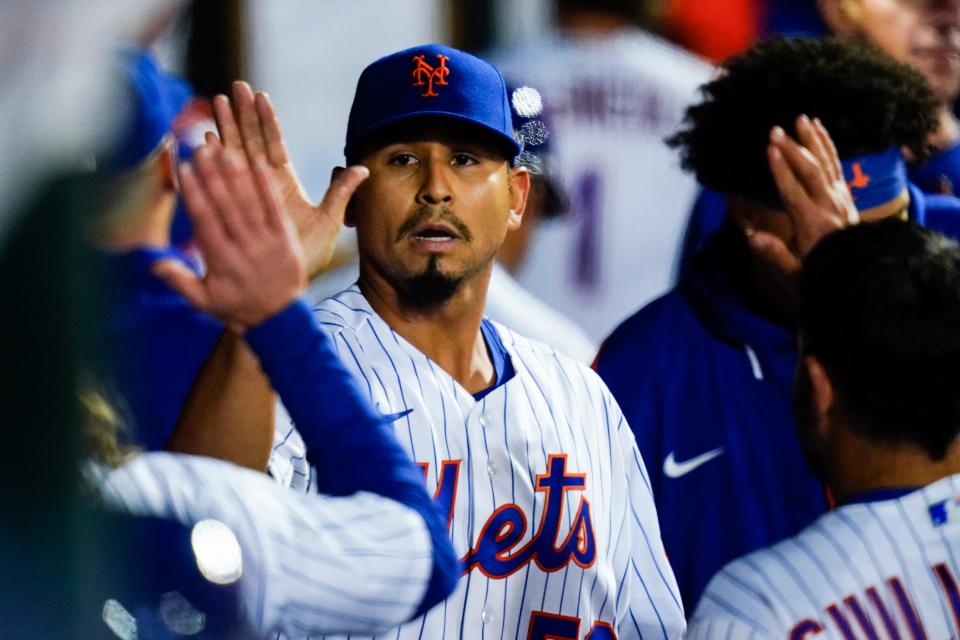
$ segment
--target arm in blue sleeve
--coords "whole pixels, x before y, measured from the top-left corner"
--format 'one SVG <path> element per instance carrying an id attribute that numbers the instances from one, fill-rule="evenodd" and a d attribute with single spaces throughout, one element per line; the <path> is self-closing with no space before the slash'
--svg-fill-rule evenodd
<path id="1" fill-rule="evenodd" d="M 358 491 L 367 491 L 393 499 L 417 511 L 425 520 L 433 544 L 434 570 L 418 616 L 451 593 L 459 577 L 460 565 L 448 538 L 446 521 L 424 487 L 423 476 L 397 442 L 390 426 L 366 399 L 353 375 L 343 366 L 326 336 L 317 325 L 308 307 L 301 301 L 297 301 L 275 316 L 247 332 L 246 339 L 294 421 L 306 445 L 308 461 L 317 469 L 319 491 L 333 495 L 348 495 Z"/>

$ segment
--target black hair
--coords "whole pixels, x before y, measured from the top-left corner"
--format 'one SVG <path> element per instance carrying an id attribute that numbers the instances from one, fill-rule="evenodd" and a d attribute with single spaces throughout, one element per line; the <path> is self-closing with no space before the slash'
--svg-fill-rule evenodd
<path id="1" fill-rule="evenodd" d="M 702 102 L 688 107 L 683 127 L 666 141 L 669 146 L 679 149 L 684 168 L 693 171 L 701 184 L 722 193 L 739 195 L 762 201 L 776 201 L 777 192 L 768 167 L 766 151 L 771 127 L 778 124 L 793 136 L 796 117 L 801 114 L 820 119 L 832 137 L 841 158 L 877 152 L 893 147 L 906 147 L 920 160 L 928 155 L 927 136 L 937 128 L 937 101 L 920 73 L 871 46 L 830 38 L 822 40 L 776 38 L 756 45 L 722 64 L 719 77 L 701 87 Z"/>
<path id="2" fill-rule="evenodd" d="M 908 222 L 893 219 L 858 225 L 833 234 L 821 241 L 807 257 L 799 283 L 799 325 L 804 353 L 815 356 L 824 367 L 834 387 L 841 412 L 852 431 L 879 443 L 912 444 L 921 447 L 934 460 L 941 460 L 960 429 L 960 245 L 946 237 Z"/>

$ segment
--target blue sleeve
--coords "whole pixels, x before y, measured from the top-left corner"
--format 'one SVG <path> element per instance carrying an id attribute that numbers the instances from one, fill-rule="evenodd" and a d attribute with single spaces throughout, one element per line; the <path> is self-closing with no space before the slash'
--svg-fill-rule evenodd
<path id="1" fill-rule="evenodd" d="M 925 204 L 923 219 L 917 222 L 930 229 L 946 235 L 956 241 L 960 241 L 960 199 L 953 196 L 921 194 Z"/>
<path id="2" fill-rule="evenodd" d="M 330 495 L 348 495 L 358 491 L 367 491 L 393 499 L 417 511 L 425 521 L 433 544 L 434 568 L 424 600 L 416 615 L 420 615 L 449 595 L 455 587 L 461 568 L 447 535 L 447 523 L 425 489 L 422 473 L 413 463 L 397 442 L 389 424 L 367 401 L 354 377 L 343 366 L 326 336 L 317 325 L 308 307 L 298 300 L 277 315 L 247 332 L 246 338 L 294 421 L 307 449 L 307 460 L 317 469 L 319 490 Z"/>
<path id="3" fill-rule="evenodd" d="M 924 192 L 930 194 L 954 194 L 960 192 L 960 142 L 933 156 L 921 165 L 911 167 L 909 171 L 910 180 Z"/>

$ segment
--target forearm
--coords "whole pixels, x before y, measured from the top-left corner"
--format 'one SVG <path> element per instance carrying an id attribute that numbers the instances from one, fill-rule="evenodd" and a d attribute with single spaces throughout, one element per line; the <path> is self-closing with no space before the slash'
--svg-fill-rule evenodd
<path id="1" fill-rule="evenodd" d="M 169 451 L 207 456 L 229 461 L 241 466 L 260 471 L 265 470 L 271 448 L 274 426 L 275 396 L 268 380 L 261 369 L 256 357 L 242 338 L 228 329 L 224 331 L 197 377 L 178 419 L 173 433 L 167 445 Z"/>
<path id="2" fill-rule="evenodd" d="M 368 491 L 397 501 L 415 510 L 423 518 L 429 532 L 433 547 L 434 569 L 428 590 L 420 609 L 424 611 L 450 593 L 455 586 L 461 567 L 448 539 L 446 522 L 424 487 L 422 474 L 399 445 L 382 415 L 372 407 L 361 391 L 356 380 L 339 360 L 328 339 L 319 328 L 305 304 L 298 301 L 270 320 L 249 331 L 246 337 L 294 421 L 307 448 L 307 460 L 318 470 L 317 485 L 321 492 L 343 496 L 359 491 Z"/>

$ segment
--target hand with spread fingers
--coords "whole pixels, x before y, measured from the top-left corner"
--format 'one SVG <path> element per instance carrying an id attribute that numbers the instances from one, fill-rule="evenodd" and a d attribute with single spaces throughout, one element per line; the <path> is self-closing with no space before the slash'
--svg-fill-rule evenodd
<path id="1" fill-rule="evenodd" d="M 186 298 L 195 307 L 219 319 L 239 333 L 266 320 L 285 308 L 302 292 L 307 282 L 306 265 L 302 247 L 274 183 L 275 175 L 261 157 L 247 163 L 238 151 L 224 145 L 207 145 L 197 152 L 194 164 L 184 163 L 179 170 L 180 185 L 208 270 L 202 279 L 176 261 L 164 260 L 154 265 L 153 272 Z M 355 167 L 340 174 L 330 187 L 324 200 L 327 210 L 341 217 L 352 193 L 368 173 L 364 167 Z"/>
<path id="2" fill-rule="evenodd" d="M 781 238 L 765 231 L 753 231 L 748 240 L 754 252 L 785 278 L 791 280 L 799 273 L 804 258 L 821 238 L 836 230 L 859 222 L 859 216 L 848 186 L 845 181 L 836 148 L 826 129 L 818 119 L 811 120 L 803 114 L 796 121 L 797 140 L 792 139 L 779 127 L 773 127 L 768 148 L 768 163 L 784 207 L 791 220 L 794 232 L 793 241 L 789 247 Z"/>
<path id="3" fill-rule="evenodd" d="M 278 120 L 268 96 L 262 92 L 254 93 L 246 82 L 238 81 L 232 85 L 232 99 L 220 94 L 213 99 L 213 107 L 220 138 L 208 132 L 206 141 L 208 145 L 221 145 L 240 152 L 245 161 L 251 164 L 262 162 L 267 168 L 276 186 L 280 204 L 292 220 L 304 250 L 308 279 L 312 279 L 326 268 L 333 254 L 337 235 L 343 223 L 344 209 L 331 207 L 325 198 L 318 206 L 311 203 L 300 182 L 288 155 Z"/>

